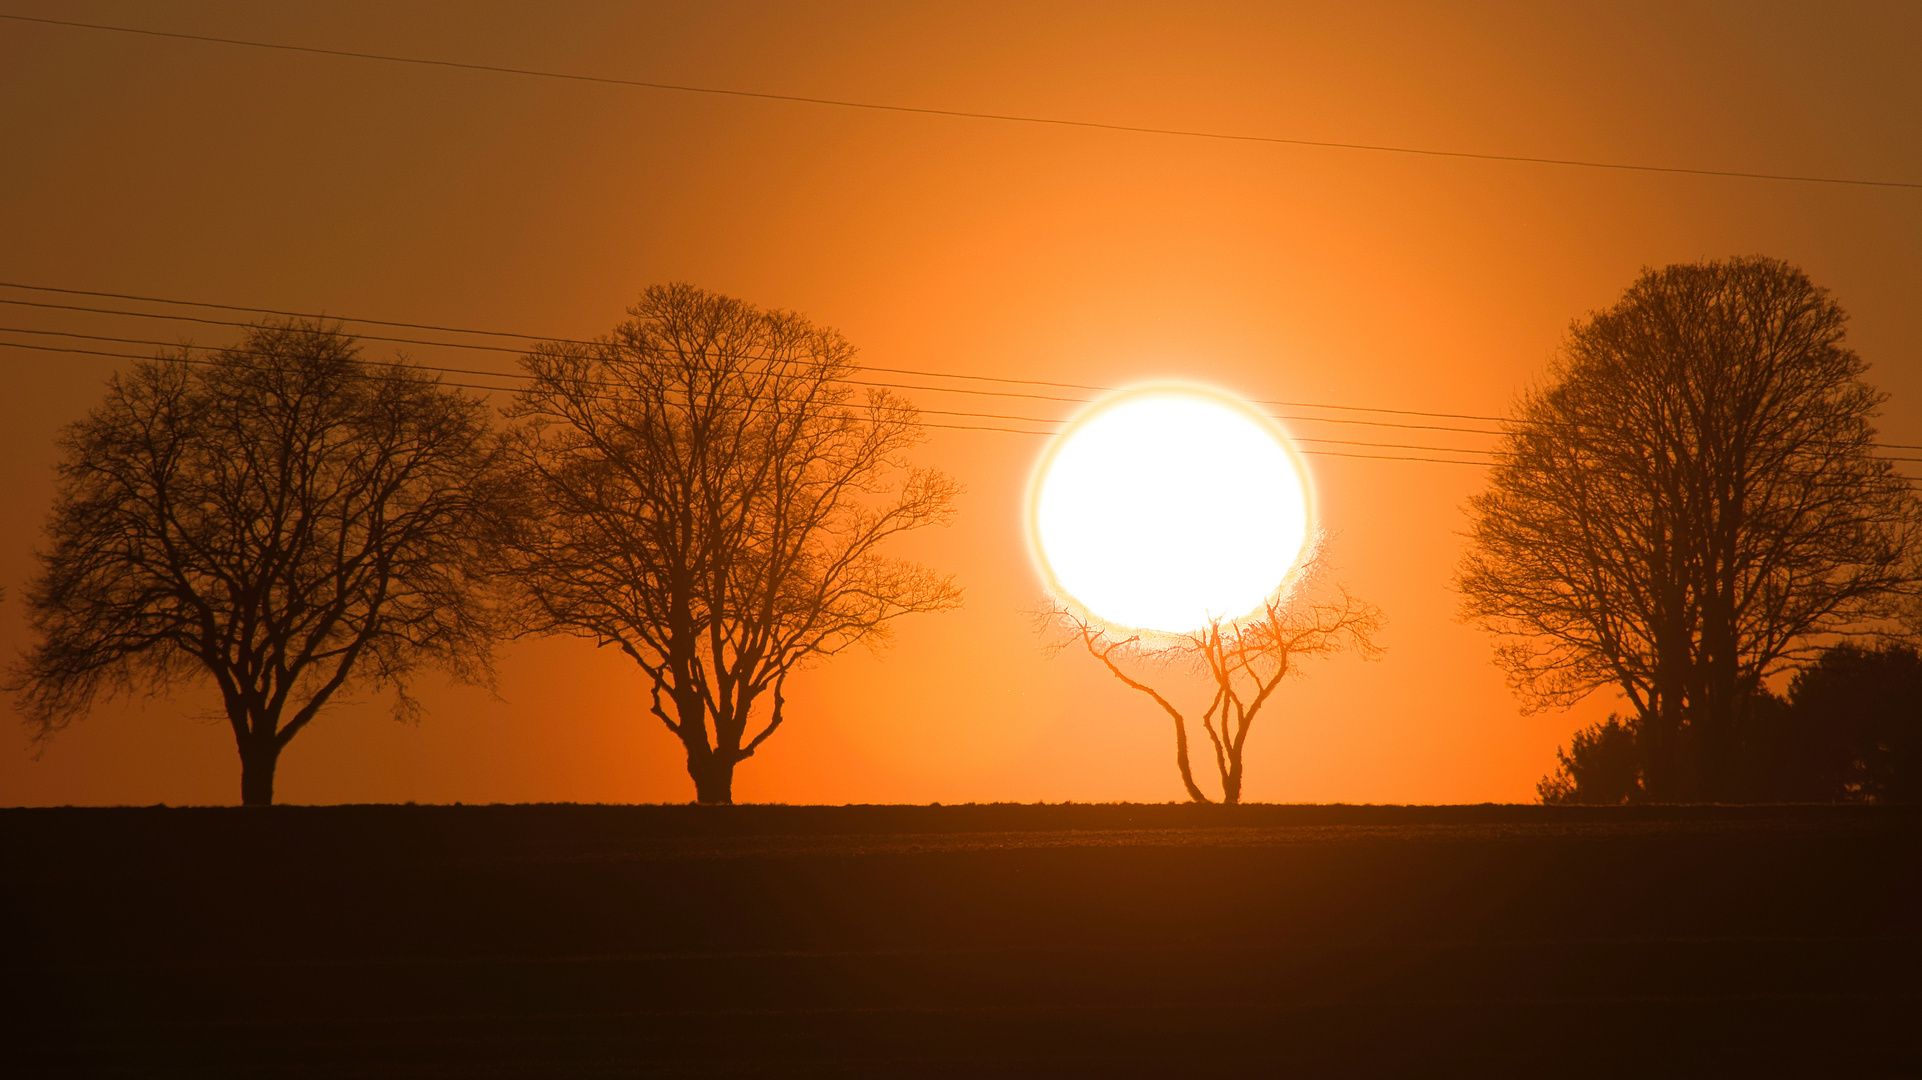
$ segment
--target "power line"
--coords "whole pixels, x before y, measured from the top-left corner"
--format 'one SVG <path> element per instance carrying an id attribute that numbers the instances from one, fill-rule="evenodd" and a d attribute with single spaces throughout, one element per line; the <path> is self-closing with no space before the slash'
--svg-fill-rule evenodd
<path id="1" fill-rule="evenodd" d="M 0 282 L 0 287 L 39 292 L 118 299 L 288 317 L 547 342 L 593 346 L 600 342 L 544 335 L 436 325 L 243 306 L 229 304 L 5 282 Z M 867 365 L 851 365 L 860 371 L 1114 393 L 1113 387 L 1032 379 L 938 372 Z M 1293 408 L 1310 408 L 1496 422 L 1505 422 L 1501 417 L 1278 400 L 1259 400 L 1250 403 Z M 199 322 L 214 325 L 248 328 L 256 323 L 39 302 L 4 299 L 0 303 L 64 310 Z M 356 333 L 363 339 L 412 344 L 436 345 L 473 350 L 523 354 L 527 349 Z"/>
<path id="2" fill-rule="evenodd" d="M 0 297 L 0 304 L 24 307 L 243 328 L 258 324 L 198 316 L 147 312 Z M 842 380 L 852 385 L 881 388 L 1042 401 L 1069 404 L 1091 404 L 1093 399 L 1013 391 L 1000 391 L 867 380 Z M 1500 432 L 1455 426 L 1313 416 L 1270 414 L 1279 420 L 1500 436 Z M 849 365 L 859 371 L 906 374 L 926 378 L 948 378 L 1058 386 L 1071 386 L 1111 393 L 1114 388 L 1052 383 L 862 365 Z M 1256 399 L 1249 404 L 1447 418 L 1465 415 L 1302 402 L 1287 402 Z M 217 307 L 265 314 L 374 325 L 422 326 L 426 324 L 398 324 L 384 321 L 180 301 L 156 301 L 187 306 Z M 521 355 L 528 350 L 457 342 L 443 342 L 355 332 L 355 336 L 367 340 L 439 346 Z M 601 343 L 562 338 L 551 338 L 448 327 L 434 327 L 445 332 L 500 335 L 595 347 Z M 179 343 L 159 342 L 138 342 L 134 339 L 118 339 L 131 343 L 146 343 L 172 347 Z M 27 289 L 40 287 L 0 283 L 4 286 Z M 480 374 L 520 377 L 506 373 L 476 372 Z M 80 290 L 48 290 L 74 293 Z M 438 369 L 459 372 L 466 369 Z"/>
<path id="3" fill-rule="evenodd" d="M 5 282 L 0 282 L 0 287 L 30 291 L 118 299 L 250 313 L 341 322 L 591 346 L 600 344 L 592 341 L 533 334 L 434 325 L 241 306 L 229 304 Z M 1113 393 L 1113 387 L 1032 379 L 961 374 L 852 364 L 858 370 L 907 375 Z M 1308 408 L 1470 420 L 1499 423 L 1506 421 L 1503 417 L 1277 400 L 1257 400 L 1250 403 L 1291 408 Z M 0 299 L 0 303 L 142 317 L 162 318 L 248 328 L 256 323 L 130 312 L 125 310 L 56 305 L 42 302 Z M 360 338 L 397 343 L 435 345 L 473 350 L 522 354 L 526 349 L 457 342 L 434 341 L 357 333 Z"/>
<path id="4" fill-rule="evenodd" d="M 1487 455 L 1493 452 L 1483 449 L 1387 443 L 1356 440 L 1332 439 L 1290 435 L 1291 441 L 1330 445 L 1412 450 L 1469 455 Z M 216 352 L 224 351 L 216 347 L 58 331 L 39 330 L 0 326 L 0 332 L 71 338 L 125 344 L 141 344 Z M 1000 420 L 1054 426 L 1054 431 L 1021 433 L 1044 435 L 1056 435 L 1067 420 L 1017 415 L 917 408 L 919 414 L 974 419 Z M 30 343 L 0 341 L 0 345 L 13 348 L 201 364 L 214 362 L 174 357 L 155 357 L 136 354 L 35 345 Z M 531 380 L 536 377 L 525 373 L 509 373 L 413 364 L 416 369 L 438 373 L 524 380 Z M 520 387 L 445 381 L 443 385 L 493 392 L 516 393 Z M 607 383 L 589 383 L 596 386 L 613 386 Z"/>
<path id="5" fill-rule="evenodd" d="M 545 335 L 293 311 L 210 302 L 0 281 L 0 288 L 126 300 L 317 320 L 587 346 L 599 346 L 601 342 Z M 1479 421 L 1523 425 L 1548 423 L 1506 417 L 1254 398 L 1249 404 Z M 1117 388 L 1107 386 L 852 364 L 854 370 L 925 377 L 1047 387 L 1113 393 Z M 1 304 L 247 328 L 259 323 L 0 298 Z M 357 331 L 354 336 L 360 339 L 522 355 L 528 350 L 523 348 L 376 335 Z M 1392 424 L 1315 417 L 1273 416 L 1283 420 L 1331 423 L 1353 423 L 1498 436 L 1505 432 L 1463 428 Z M 1015 396 L 989 392 L 883 383 L 858 383 L 880 387 L 995 396 Z M 171 346 L 179 343 L 117 338 L 97 338 L 122 342 Z M 1922 445 L 1875 443 L 1878 448 L 1922 450 Z M 435 367 L 438 371 L 490 375 L 502 373 Z M 1089 404 L 1088 399 L 1048 397 L 1041 400 Z M 50 333 L 46 331 L 15 330 L 27 333 Z M 64 336 L 90 337 L 94 335 L 69 334 Z"/>
<path id="6" fill-rule="evenodd" d="M 0 347 L 126 359 L 140 361 L 182 364 L 192 366 L 218 366 L 221 362 L 216 360 L 196 359 L 189 356 L 158 356 L 73 347 L 0 341 Z M 988 426 L 925 423 L 920 426 L 953 430 L 992 431 L 1041 436 L 1052 436 L 1057 432 L 1030 431 Z M 512 393 L 516 388 L 442 380 L 437 380 L 436 385 L 481 391 Z M 389 377 L 363 374 L 356 377 L 371 381 L 398 381 Z M 611 399 L 612 395 L 588 395 L 594 399 Z"/>
<path id="7" fill-rule="evenodd" d="M 197 366 L 215 366 L 220 361 L 195 359 L 190 356 L 155 356 L 76 347 L 0 341 L 0 347 L 155 362 L 178 363 Z M 1488 464 L 1484 462 L 1402 455 L 1381 455 L 1297 448 L 1297 452 L 1305 455 L 1373 460 L 1411 461 L 1478 466 Z M 952 424 L 923 421 L 923 427 L 947 430 L 992 432 L 1047 437 L 1058 435 L 1059 431 L 1039 431 L 988 425 Z M 443 380 L 438 385 L 491 392 L 515 392 L 517 388 Z M 1448 448 L 1412 447 L 1431 451 L 1466 454 L 1482 452 Z M 1050 421 L 1037 418 L 1009 418 L 1057 425 L 1065 421 Z M 1347 445 L 1394 447 L 1390 444 L 1357 443 Z M 381 381 L 384 377 L 376 375 L 361 375 L 366 379 Z M 1301 439 L 1296 441 L 1341 442 L 1337 440 Z M 439 370 L 423 365 L 412 365 L 423 370 Z M 590 395 L 596 398 L 612 398 L 612 395 Z M 197 347 L 207 351 L 218 351 L 205 347 Z"/>
<path id="8" fill-rule="evenodd" d="M 208 325 L 247 328 L 259 325 L 258 321 L 243 321 L 216 319 L 205 317 L 87 306 L 5 298 L 0 298 L 0 304 L 55 310 L 194 323 Z M 376 335 L 356 332 L 354 336 L 363 339 L 395 343 L 437 346 L 520 355 L 528 350 L 523 348 Z M 259 309 L 232 308 L 236 310 L 322 321 L 379 325 L 420 325 L 416 324 L 385 324 L 380 321 Z M 194 304 L 180 301 L 160 301 L 193 306 L 230 308 L 229 305 Z M 491 333 L 487 331 L 467 331 L 447 328 L 422 327 L 456 333 Z M 544 339 L 569 344 L 594 344 L 563 339 Z M 30 286 L 10 286 L 17 288 L 34 288 Z"/>
<path id="9" fill-rule="evenodd" d="M 148 345 L 166 348 L 196 349 L 212 352 L 223 351 L 220 347 L 74 332 L 0 326 L 0 332 L 69 338 L 125 344 Z M 505 372 L 412 363 L 419 369 L 440 373 L 522 380 L 531 380 L 537 377 L 523 372 Z M 1061 424 L 1064 420 L 1004 414 L 916 408 L 925 414 L 1007 420 L 1047 424 Z M 485 389 L 517 393 L 518 387 L 485 387 Z M 613 387 L 619 384 L 591 380 L 588 385 Z M 355 335 L 370 340 L 393 340 L 361 335 Z M 33 346 L 7 342 L 0 343 L 29 348 Z M 133 356 L 137 354 L 108 354 Z M 440 344 L 432 342 L 420 342 L 426 344 Z M 467 386 L 471 384 L 448 384 Z"/>
<path id="10" fill-rule="evenodd" d="M 0 282 L 0 286 L 28 291 L 129 300 L 298 318 L 346 321 L 374 325 L 476 335 L 524 339 L 532 341 L 564 341 L 574 344 L 593 344 L 591 342 L 540 335 L 362 318 L 348 318 L 323 314 L 253 307 L 206 301 L 191 301 L 159 297 L 8 282 Z M 224 325 L 254 325 L 250 323 L 228 323 Z"/>
<path id="11" fill-rule="evenodd" d="M 127 300 L 250 313 L 442 332 L 590 346 L 600 344 L 593 341 L 545 335 L 341 316 L 131 294 L 35 285 L 13 282 L 0 282 L 0 287 L 30 291 Z M 880 372 L 1097 391 L 1107 391 L 1107 387 L 1039 380 L 919 371 L 915 370 L 856 365 L 860 369 Z M 451 342 L 433 342 L 402 338 L 377 338 L 371 335 L 357 334 L 367 339 L 424 344 L 437 344 L 469 349 L 516 353 L 524 353 L 525 349 Z M 215 325 L 251 326 L 256 324 L 195 319 Z M 114 309 L 111 314 L 139 314 Z M 77 308 L 88 311 L 109 311 L 105 309 Z"/>
<path id="12" fill-rule="evenodd" d="M 438 332 L 498 337 L 596 347 L 604 342 L 482 329 L 321 314 L 111 292 L 0 282 L 0 288 L 131 300 L 181 306 L 359 324 L 424 329 Z M 0 304 L 127 317 L 178 321 L 250 329 L 259 323 L 5 298 L 0 298 Z M 1248 404 L 1486 421 L 1516 425 L 1540 423 L 1489 416 L 1305 402 L 1251 399 Z M 1009 397 L 1069 404 L 1093 404 L 1092 399 L 862 380 L 839 380 L 849 385 L 990 397 Z M 849 364 L 855 370 L 918 376 L 1115 392 L 1113 387 Z M 1500 436 L 1506 432 L 1441 425 L 1427 425 L 1314 416 L 1267 414 L 1277 420 Z M 502 346 L 356 333 L 359 339 L 524 355 L 527 350 Z M 1428 450 L 1462 454 L 1489 454 L 1491 450 L 1451 447 L 1432 447 L 1293 436 L 1296 441 Z M 180 348 L 182 343 L 33 329 L 0 327 L 11 332 L 69 337 Z M 1061 425 L 1063 420 L 970 411 L 922 409 L 925 414 Z M 454 374 L 513 379 L 531 378 L 523 373 L 416 364 L 425 370 Z M 1878 449 L 1922 450 L 1922 445 L 1870 443 Z M 471 387 L 479 389 L 510 391 L 503 387 Z"/>
<path id="13" fill-rule="evenodd" d="M 0 341 L 0 347 L 158 362 L 179 363 L 200 366 L 215 366 L 219 361 L 197 360 L 187 357 L 168 357 L 70 347 Z M 1385 461 L 1415 462 L 1485 467 L 1498 462 L 1491 462 L 1404 455 L 1371 454 L 1297 448 L 1295 452 L 1308 456 Z M 988 425 L 947 424 L 923 422 L 921 427 L 948 430 L 1003 433 L 1043 437 L 1059 435 L 1059 431 L 1037 431 Z M 514 392 L 514 388 L 469 383 L 440 381 L 438 385 L 492 392 Z M 1488 452 L 1446 448 L 1406 447 L 1416 449 L 1463 454 Z M 1353 442 L 1344 445 L 1373 446 L 1396 448 L 1398 444 L 1380 444 Z M 1883 460 L 1906 462 L 1922 462 L 1922 458 L 1891 457 Z M 375 375 L 361 375 L 360 378 L 378 381 L 394 381 Z M 1922 485 L 1922 478 L 1900 476 L 1913 485 Z M 1341 443 L 1335 440 L 1295 439 L 1301 441 Z M 1062 423 L 1035 419 L 1039 423 Z M 592 395 L 598 399 L 612 395 Z M 198 347 L 208 351 L 217 351 L 206 347 Z"/>
<path id="14" fill-rule="evenodd" d="M 0 347 L 205 366 L 216 365 L 219 361 L 197 360 L 188 357 L 158 357 L 138 354 L 79 348 L 0 341 Z M 1297 452 L 1312 456 L 1484 466 L 1496 463 L 1403 455 L 1384 455 L 1297 448 Z M 1291 441 L 1388 449 L 1405 449 L 1445 453 L 1492 455 L 1493 451 L 1313 438 L 1291 436 Z M 1060 431 L 1037 431 L 989 425 L 948 424 L 923 422 L 921 426 L 946 430 L 995 432 L 1047 437 L 1058 435 Z M 967 417 L 993 418 L 1042 424 L 1061 424 L 1066 422 L 1037 418 L 991 414 L 945 413 L 940 410 L 920 410 L 916 412 Z M 516 388 L 459 382 L 440 381 L 439 385 L 490 392 L 516 392 Z M 1922 458 L 1886 457 L 1888 461 L 1922 463 Z M 53 332 L 23 331 L 86 338 L 96 336 Z M 453 370 L 413 364 L 418 369 L 438 372 Z M 207 346 L 184 346 L 209 351 L 220 351 Z M 362 375 L 361 378 L 382 381 L 382 376 Z M 1922 483 L 1922 478 L 1903 477 L 1913 483 Z M 613 395 L 592 395 L 598 399 L 613 399 Z M 503 377 L 528 378 L 532 376 L 516 375 Z M 0 331 L 13 332 L 10 328 L 0 327 Z M 475 372 L 484 375 L 496 373 Z"/>
<path id="15" fill-rule="evenodd" d="M 650 81 L 276 43 L 18 15 L 4 14 L 0 18 L 28 23 L 287 52 L 666 91 L 872 111 L 1178 137 L 1508 163 L 1785 182 L 1922 190 L 1922 183 L 1698 168 L 1471 152 L 1153 127 L 1015 114 L 1002 114 L 805 96 Z"/>

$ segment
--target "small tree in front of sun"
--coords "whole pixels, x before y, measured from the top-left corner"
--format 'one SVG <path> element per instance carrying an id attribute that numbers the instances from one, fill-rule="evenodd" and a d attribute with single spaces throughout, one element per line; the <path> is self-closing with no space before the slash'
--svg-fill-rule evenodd
<path id="1" fill-rule="evenodd" d="M 1193 776 L 1190 725 L 1197 720 L 1213 751 L 1223 804 L 1241 801 L 1246 743 L 1255 721 L 1302 659 L 1351 649 L 1373 657 L 1381 611 L 1342 592 L 1315 598 L 1304 591 L 1316 553 L 1311 477 L 1285 431 L 1252 403 L 1213 389 L 1189 385 L 1150 386 L 1120 392 L 1084 413 L 1054 440 L 1041 461 L 1030 495 L 1029 522 L 1037 568 L 1049 582 L 1049 621 L 1071 632 L 1058 648 L 1079 643 L 1125 685 L 1152 698 L 1175 724 L 1177 768 L 1191 800 L 1211 802 Z M 1185 713 L 1137 672 L 1149 667 L 1204 674 L 1213 691 L 1204 709 Z"/>
<path id="2" fill-rule="evenodd" d="M 1374 640 L 1385 620 L 1379 609 L 1341 590 L 1332 598 L 1300 602 L 1285 594 L 1270 598 L 1255 612 L 1238 620 L 1212 619 L 1199 629 L 1180 635 L 1149 634 L 1112 627 L 1059 603 L 1048 611 L 1049 618 L 1068 629 L 1071 636 L 1056 647 L 1069 647 L 1078 642 L 1124 685 L 1151 698 L 1173 722 L 1178 773 L 1192 802 L 1213 802 L 1195 779 L 1190 746 L 1190 725 L 1197 720 L 1208 741 L 1219 778 L 1221 804 L 1239 804 L 1245 776 L 1245 749 L 1252 726 L 1287 676 L 1298 673 L 1300 660 L 1352 650 L 1371 660 L 1383 650 Z M 1143 668 L 1203 674 L 1212 688 L 1212 696 L 1200 713 L 1185 712 L 1159 690 L 1144 681 Z"/>

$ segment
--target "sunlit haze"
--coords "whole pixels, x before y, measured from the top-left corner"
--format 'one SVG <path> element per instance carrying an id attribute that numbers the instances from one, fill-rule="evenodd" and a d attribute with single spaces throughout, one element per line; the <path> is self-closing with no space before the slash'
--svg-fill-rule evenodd
<path id="1" fill-rule="evenodd" d="M 1282 583 L 1303 552 L 1311 515 L 1308 485 L 1280 430 L 1232 399 L 1199 390 L 1150 389 L 1125 394 L 1080 419 L 1051 445 L 1037 475 L 1031 517 L 1037 556 L 1052 584 L 1099 619 L 1122 626 L 1176 633 L 1193 630 L 1214 618 L 1235 618 L 1255 608 Z"/>
<path id="2" fill-rule="evenodd" d="M 919 408 L 927 436 L 905 458 L 960 485 L 953 519 L 880 552 L 954 577 L 962 608 L 902 619 L 882 651 L 855 647 L 786 680 L 784 727 L 741 765 L 739 802 L 1156 801 L 1181 798 L 1163 711 L 1085 656 L 1050 653 L 1031 613 L 1048 598 L 1030 518 L 1037 470 L 1052 439 L 1122 388 L 1194 384 L 1265 402 L 1311 469 L 1318 578 L 1382 609 L 1381 657 L 1331 656 L 1289 679 L 1249 747 L 1248 802 L 1530 802 L 1576 731 L 1631 706 L 1606 689 L 1569 708 L 1525 711 L 1453 586 L 1471 498 L 1486 489 L 1503 416 L 1546 372 L 1571 323 L 1615 303 L 1643 268 L 1762 253 L 1798 266 L 1836 298 L 1883 405 L 1877 440 L 1922 446 L 1922 191 L 1163 135 L 822 105 L 246 47 L 13 21 L 0 27 L 0 282 L 240 306 L 257 312 L 3 289 L 8 385 L 0 409 L 0 649 L 8 662 L 37 641 L 27 599 L 58 485 L 59 440 L 141 356 L 234 343 L 260 311 L 305 312 L 531 338 L 346 323 L 371 363 L 404 356 L 486 400 L 504 430 L 531 342 L 607 335 L 649 286 L 682 281 L 844 334 L 864 372 Z M 10 0 L 7 12 L 192 35 L 681 86 L 1364 146 L 1757 173 L 1922 181 L 1922 5 L 1281 5 L 1228 0 L 1180 5 L 901 4 L 362 2 L 160 4 Z M 572 637 L 524 636 L 500 644 L 491 686 L 454 685 L 436 671 L 415 679 L 416 722 L 395 722 L 392 694 L 372 689 L 337 697 L 281 758 L 277 799 L 294 803 L 679 802 L 693 797 L 682 745 L 649 710 L 648 680 L 619 649 Z M 0 804 L 227 803 L 237 797 L 235 742 L 213 682 L 194 677 L 109 700 L 36 746 L 8 702 Z M 1195 573 L 1224 571 L 1245 530 L 1143 504 L 1147 520 L 1200 529 Z M 1168 582 L 1143 575 L 1139 594 L 1075 593 L 1093 609 L 1161 603 Z M 1206 682 L 1171 672 L 1170 695 L 1207 701 Z M 1228 479 L 1204 470 L 1182 476 L 1181 493 Z M 1271 543 L 1266 583 L 1293 553 Z"/>
<path id="3" fill-rule="evenodd" d="M 10 921 L 0 1052 L 8 1076 L 853 1076 L 1922 1075 L 1922 238 L 1922 0 L 1637 3 L 901 0 L 0 0 L 0 916 Z"/>

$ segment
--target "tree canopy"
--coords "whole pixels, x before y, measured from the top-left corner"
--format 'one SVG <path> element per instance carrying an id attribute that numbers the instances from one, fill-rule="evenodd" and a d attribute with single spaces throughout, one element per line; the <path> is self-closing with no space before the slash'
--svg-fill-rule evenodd
<path id="1" fill-rule="evenodd" d="M 840 335 L 797 316 L 677 284 L 651 288 L 612 334 L 596 341 L 545 343 L 523 360 L 532 381 L 511 412 L 521 421 L 513 456 L 534 505 L 516 544 L 516 575 L 527 592 L 533 627 L 615 645 L 638 665 L 649 681 L 652 713 L 682 742 L 699 802 L 731 802 L 733 774 L 784 722 L 784 681 L 799 667 L 859 644 L 879 646 L 899 616 L 952 608 L 961 595 L 949 577 L 884 554 L 884 544 L 903 533 L 948 521 L 958 488 L 942 473 L 911 466 L 906 455 L 923 437 L 912 405 L 881 389 L 857 396 L 849 382 L 854 348 Z"/>
<path id="2" fill-rule="evenodd" d="M 143 363 L 112 380 L 104 402 L 63 434 L 57 498 L 26 604 L 38 640 L 14 668 L 26 720 L 42 739 L 86 712 L 98 695 L 204 678 L 216 685 L 241 755 L 243 803 L 271 803 L 278 755 L 345 687 L 391 688 L 406 711 L 408 677 L 424 664 L 444 668 L 458 678 L 486 681 L 498 622 L 488 571 L 509 503 L 484 406 L 405 365 L 362 361 L 355 339 L 314 322 L 259 325 L 210 360 L 189 352 Z"/>
<path id="3" fill-rule="evenodd" d="M 1764 678 L 1838 638 L 1888 630 L 1915 587 L 1922 512 L 1907 480 L 1875 452 L 1872 419 L 1883 396 L 1862 380 L 1867 364 L 1844 344 L 1845 315 L 1833 298 L 1792 266 L 1763 257 L 1647 270 L 1614 306 L 1574 325 L 1545 385 L 1523 397 L 1505 431 L 1488 487 L 1469 502 L 1470 542 L 1457 576 L 1465 616 L 1499 635 L 1498 659 L 1532 707 L 1569 704 L 1606 685 L 1627 697 L 1648 747 L 1646 784 L 1657 799 L 1694 799 L 1717 784 L 1743 711 Z"/>

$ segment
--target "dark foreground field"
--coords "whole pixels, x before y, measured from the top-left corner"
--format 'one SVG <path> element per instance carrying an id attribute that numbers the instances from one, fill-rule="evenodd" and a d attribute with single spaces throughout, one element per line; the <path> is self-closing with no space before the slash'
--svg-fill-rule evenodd
<path id="1" fill-rule="evenodd" d="M 6 907 L 4 1075 L 352 1076 L 779 1075 L 1902 1075 L 1922 1074 L 1922 814 L 1881 808 L 1622 809 L 1077 806 L 696 808 L 533 806 L 0 810 L 0 903 Z"/>

